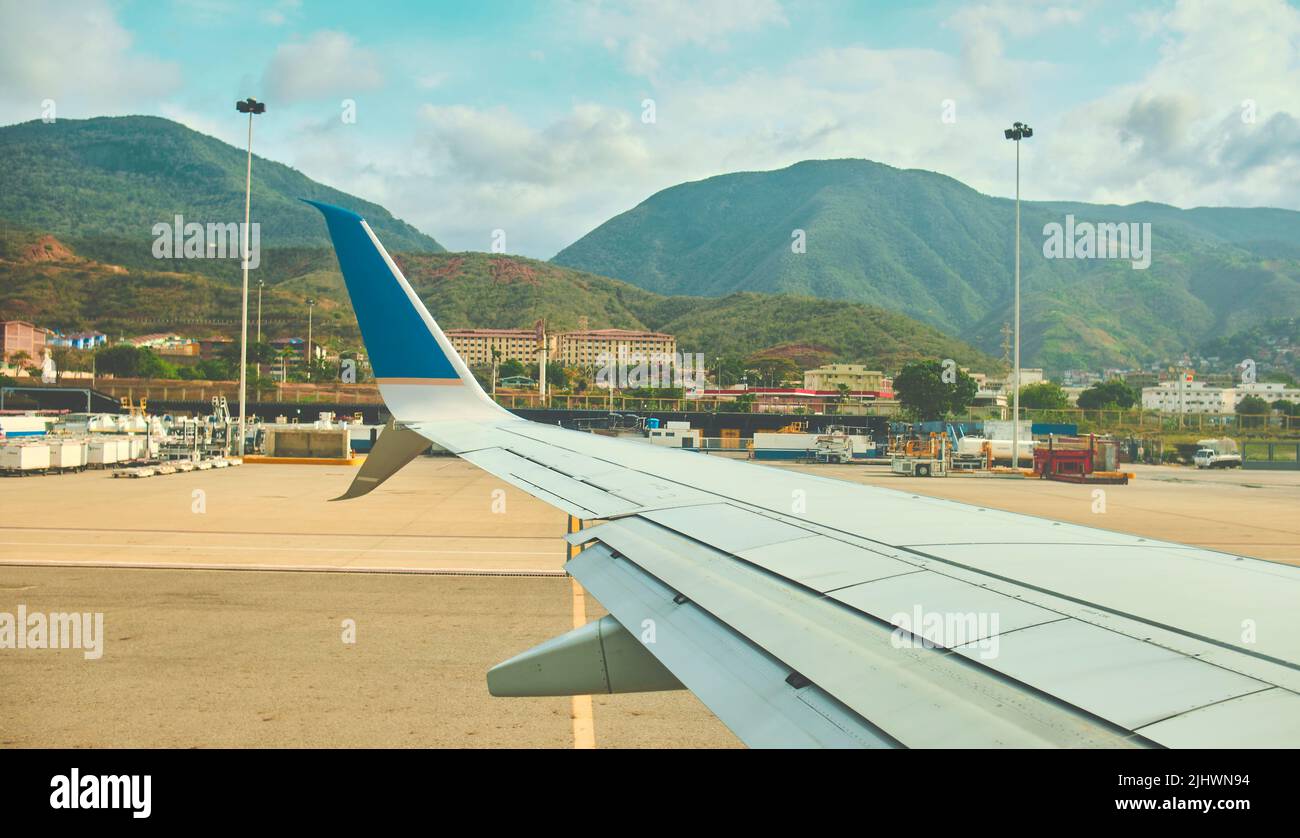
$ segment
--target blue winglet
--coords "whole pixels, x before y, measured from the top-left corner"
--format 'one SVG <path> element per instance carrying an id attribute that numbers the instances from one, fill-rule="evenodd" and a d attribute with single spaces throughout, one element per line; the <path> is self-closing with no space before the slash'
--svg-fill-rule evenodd
<path id="1" fill-rule="evenodd" d="M 461 379 L 460 375 L 438 340 L 436 324 L 362 217 L 353 211 L 321 202 L 303 199 L 324 215 L 376 379 Z"/>

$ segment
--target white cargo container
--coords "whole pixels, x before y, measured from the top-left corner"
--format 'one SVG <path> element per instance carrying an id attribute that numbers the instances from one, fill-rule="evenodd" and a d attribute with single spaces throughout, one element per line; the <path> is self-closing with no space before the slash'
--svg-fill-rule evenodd
<path id="1" fill-rule="evenodd" d="M 16 471 L 36 471 L 48 469 L 50 465 L 50 446 L 43 443 L 9 443 L 0 449 L 0 469 Z"/>
<path id="2" fill-rule="evenodd" d="M 119 444 L 117 439 L 105 438 L 103 439 L 93 439 L 88 442 L 87 455 L 87 461 L 89 465 L 104 466 L 114 464 L 120 461 Z"/>
<path id="3" fill-rule="evenodd" d="M 49 443 L 50 449 L 50 464 L 51 468 L 69 469 L 80 468 L 86 465 L 87 443 L 81 440 L 54 440 Z"/>
<path id="4" fill-rule="evenodd" d="M 133 460 L 138 459 L 146 459 L 148 456 L 148 437 L 141 435 L 132 435 L 123 440 L 128 447 L 128 452 L 124 458 Z"/>

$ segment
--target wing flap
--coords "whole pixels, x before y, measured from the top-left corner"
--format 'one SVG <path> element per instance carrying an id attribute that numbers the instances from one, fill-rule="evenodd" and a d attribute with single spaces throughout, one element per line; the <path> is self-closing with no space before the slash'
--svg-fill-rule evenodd
<path id="1" fill-rule="evenodd" d="M 505 450 L 493 448 L 463 454 L 463 458 L 498 477 L 527 491 L 539 489 L 552 497 L 561 499 L 566 512 L 585 519 L 609 517 L 628 513 L 640 509 L 636 504 Z"/>
<path id="2" fill-rule="evenodd" d="M 597 541 L 676 592 L 792 670 L 797 672 L 890 737 L 911 747 L 1069 747 L 1142 745 L 1141 737 L 1065 703 L 993 675 L 978 664 L 944 650 L 898 637 L 891 623 L 860 612 L 640 517 L 630 517 L 582 531 L 570 540 Z"/>
<path id="3" fill-rule="evenodd" d="M 792 748 L 798 747 L 873 748 L 899 747 L 897 743 L 817 687 L 798 680 L 793 671 L 689 601 L 676 601 L 676 593 L 629 562 L 612 559 L 610 548 L 596 544 L 569 562 L 569 571 L 624 625 L 651 638 L 645 647 L 744 742 L 751 747 Z"/>

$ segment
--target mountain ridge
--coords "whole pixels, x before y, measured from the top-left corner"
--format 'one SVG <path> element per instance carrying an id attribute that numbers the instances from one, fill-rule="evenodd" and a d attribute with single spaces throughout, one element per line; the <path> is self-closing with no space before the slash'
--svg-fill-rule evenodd
<path id="1" fill-rule="evenodd" d="M 201 223 L 240 223 L 244 218 L 246 151 L 167 119 L 153 116 L 126 116 L 43 122 L 39 120 L 0 127 L 0 154 L 7 163 L 0 170 L 0 218 L 20 228 L 41 230 L 74 243 L 93 238 L 152 243 L 154 224 L 172 224 L 176 215 Z M 393 249 L 443 251 L 439 242 L 396 217 L 381 206 L 317 182 L 289 166 L 253 154 L 252 220 L 260 225 L 262 246 L 329 246 L 317 212 L 299 199 L 310 198 L 345 207 L 364 215 L 380 237 Z"/>
<path id="2" fill-rule="evenodd" d="M 521 257 L 473 252 L 456 253 L 398 252 L 392 256 L 443 327 L 530 328 L 539 317 L 553 330 L 574 329 L 585 321 L 592 328 L 652 329 L 677 335 L 681 352 L 703 352 L 711 363 L 716 356 L 762 356 L 793 342 L 810 345 L 812 359 L 867 363 L 892 371 L 908 360 L 950 356 L 964 365 L 993 370 L 999 363 L 969 345 L 896 312 L 850 304 L 829 307 L 817 299 L 748 294 L 723 298 L 667 297 L 616 280 Z M 239 276 L 169 270 L 170 265 L 120 266 L 87 259 L 54 240 L 48 244 L 61 252 L 63 259 L 25 259 L 33 241 L 48 241 L 37 234 L 16 235 L 11 231 L 0 238 L 0 319 L 24 319 L 68 332 L 96 328 L 114 337 L 173 329 L 193 337 L 238 333 Z M 268 253 L 268 264 L 294 267 L 284 274 L 254 272 L 254 280 L 265 275 L 264 312 L 266 338 L 300 336 L 306 332 L 306 298 L 315 299 L 314 324 L 317 335 L 354 349 L 360 344 L 350 301 L 331 252 L 296 251 L 297 260 Z"/>
<path id="3" fill-rule="evenodd" d="M 899 169 L 869 160 L 809 160 L 771 171 L 730 173 L 668 187 L 601 225 L 552 257 L 553 263 L 603 273 L 661 293 L 717 295 L 746 290 L 868 302 L 902 312 L 995 352 L 1003 324 L 1011 319 L 1014 200 L 985 195 L 947 175 L 920 169 Z M 1180 208 L 1148 202 L 1122 206 L 1060 201 L 1021 201 L 1022 316 L 1025 363 L 1058 371 L 1073 367 L 1136 366 L 1187 352 L 1219 330 L 1238 330 L 1266 318 L 1276 307 L 1300 308 L 1300 212 L 1273 208 Z M 1142 272 L 1119 260 L 1046 259 L 1042 249 L 1045 224 L 1062 222 L 1071 213 L 1081 222 L 1150 222 L 1154 264 Z M 806 252 L 792 252 L 792 235 L 803 230 Z"/>

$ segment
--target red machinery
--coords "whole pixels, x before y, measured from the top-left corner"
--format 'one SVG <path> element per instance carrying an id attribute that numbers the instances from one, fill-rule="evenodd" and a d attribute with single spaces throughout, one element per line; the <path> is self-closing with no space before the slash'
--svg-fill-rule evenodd
<path id="1" fill-rule="evenodd" d="M 1095 436 L 1089 435 L 1087 448 L 1082 447 L 1083 439 L 1062 440 L 1067 447 L 1057 447 L 1057 437 L 1049 435 L 1048 448 L 1036 448 L 1034 452 L 1034 471 L 1040 478 L 1074 483 L 1127 484 L 1128 475 L 1108 472 L 1100 475 L 1095 474 L 1096 441 Z"/>

